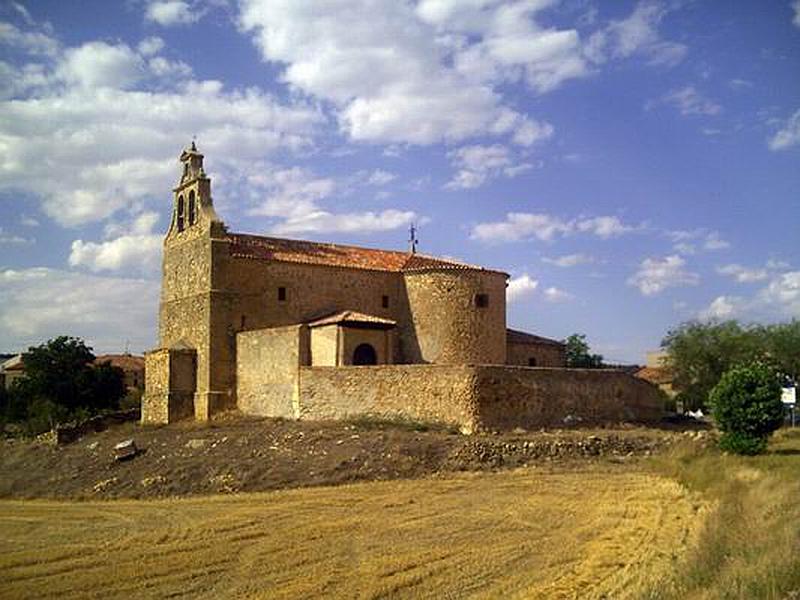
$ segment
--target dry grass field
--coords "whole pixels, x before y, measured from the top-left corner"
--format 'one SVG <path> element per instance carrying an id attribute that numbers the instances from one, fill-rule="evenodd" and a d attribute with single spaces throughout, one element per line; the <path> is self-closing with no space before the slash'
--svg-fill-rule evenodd
<path id="1" fill-rule="evenodd" d="M 589 465 L 584 469 L 567 471 L 532 469 L 260 493 L 165 500 L 123 500 L 106 502 L 0 501 L 0 595 L 4 598 L 336 598 L 615 598 L 639 597 L 675 571 L 699 535 L 707 505 L 673 480 L 614 465 Z"/>

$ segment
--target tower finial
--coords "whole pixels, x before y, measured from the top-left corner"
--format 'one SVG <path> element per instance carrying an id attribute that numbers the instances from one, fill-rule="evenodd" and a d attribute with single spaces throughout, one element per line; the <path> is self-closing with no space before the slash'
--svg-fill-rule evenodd
<path id="1" fill-rule="evenodd" d="M 410 226 L 409 250 L 410 254 L 415 254 L 418 242 L 416 235 L 417 231 L 413 223 Z"/>

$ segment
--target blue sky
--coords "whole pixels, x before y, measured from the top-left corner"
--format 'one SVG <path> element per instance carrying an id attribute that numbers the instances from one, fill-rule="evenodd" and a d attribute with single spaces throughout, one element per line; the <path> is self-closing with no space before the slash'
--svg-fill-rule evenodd
<path id="1" fill-rule="evenodd" d="M 99 351 L 144 350 L 155 345 L 161 238 L 167 226 L 179 152 L 194 137 L 204 153 L 217 211 L 233 231 L 405 249 L 410 223 L 419 225 L 420 250 L 510 271 L 508 325 L 557 338 L 585 332 L 593 349 L 613 361 L 640 362 L 669 329 L 688 319 L 735 318 L 766 323 L 800 316 L 800 0 L 739 1 L 443 0 L 308 0 L 130 0 L 123 2 L 6 2 L 0 5 L 0 351 L 17 351 L 61 333 L 82 336 Z"/>

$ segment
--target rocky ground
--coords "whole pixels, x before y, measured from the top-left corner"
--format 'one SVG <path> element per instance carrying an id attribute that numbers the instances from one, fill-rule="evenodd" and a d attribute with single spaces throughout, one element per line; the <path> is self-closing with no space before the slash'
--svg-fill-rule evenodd
<path id="1" fill-rule="evenodd" d="M 661 451 L 683 438 L 703 440 L 710 434 L 695 427 L 666 425 L 662 428 L 623 427 L 611 429 L 556 430 L 465 436 L 442 429 L 428 429 L 411 424 L 365 421 L 324 423 L 230 417 L 203 424 L 190 423 L 159 427 L 145 427 L 132 423 L 117 425 L 103 432 L 89 434 L 68 445 L 58 446 L 42 441 L 11 439 L 0 442 L 0 498 L 136 498 L 261 491 L 287 488 L 337 484 L 357 481 L 414 478 L 441 473 L 489 470 L 558 463 L 559 468 L 572 465 L 578 468 L 587 461 L 631 461 Z M 121 462 L 114 459 L 114 445 L 132 438 L 139 450 L 135 457 Z"/>

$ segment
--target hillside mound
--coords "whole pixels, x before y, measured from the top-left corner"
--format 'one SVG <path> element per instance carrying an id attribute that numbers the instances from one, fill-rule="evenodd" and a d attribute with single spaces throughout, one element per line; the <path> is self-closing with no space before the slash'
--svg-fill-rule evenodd
<path id="1" fill-rule="evenodd" d="M 657 452 L 684 436 L 684 432 L 655 430 L 644 428 L 523 432 L 466 436 L 440 429 L 429 429 L 413 424 L 370 421 L 338 422 L 307 422 L 237 417 L 201 423 L 185 423 L 160 427 L 144 427 L 129 422 L 98 433 L 91 433 L 68 445 L 56 446 L 35 441 L 5 440 L 0 453 L 0 498 L 143 498 L 258 491 L 348 483 L 357 481 L 411 479 L 439 473 L 493 470 L 558 462 L 560 466 L 596 461 L 628 461 Z M 126 461 L 114 460 L 114 445 L 132 438 L 139 450 L 136 456 Z"/>

